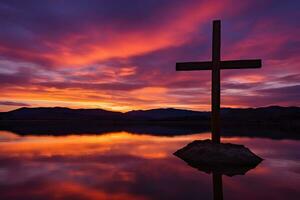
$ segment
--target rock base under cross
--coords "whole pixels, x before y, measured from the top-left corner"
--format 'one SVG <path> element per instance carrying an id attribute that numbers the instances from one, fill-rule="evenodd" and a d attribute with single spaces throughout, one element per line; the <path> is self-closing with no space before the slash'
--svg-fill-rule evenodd
<path id="1" fill-rule="evenodd" d="M 178 150 L 173 154 L 185 161 L 190 165 L 202 171 L 209 173 L 213 172 L 226 175 L 231 176 L 239 174 L 245 174 L 249 170 L 257 166 L 263 159 L 256 155 L 243 145 L 232 144 L 228 143 L 214 143 L 210 140 L 196 140 L 181 149 Z"/>

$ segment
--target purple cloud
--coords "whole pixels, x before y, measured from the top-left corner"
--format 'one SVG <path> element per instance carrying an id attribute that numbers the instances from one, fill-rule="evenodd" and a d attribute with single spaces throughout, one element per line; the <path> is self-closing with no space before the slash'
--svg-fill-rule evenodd
<path id="1" fill-rule="evenodd" d="M 20 106 L 22 107 L 27 106 L 31 106 L 29 104 L 25 103 L 18 102 L 4 101 L 0 101 L 0 105 L 7 106 Z"/>

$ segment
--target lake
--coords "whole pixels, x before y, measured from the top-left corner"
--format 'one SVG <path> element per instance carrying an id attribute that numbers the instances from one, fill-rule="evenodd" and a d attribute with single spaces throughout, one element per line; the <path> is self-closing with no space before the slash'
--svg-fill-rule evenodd
<path id="1" fill-rule="evenodd" d="M 48 135 L 26 135 L 22 136 L 8 131 L 0 131 L 0 199 L 7 200 L 23 199 L 21 200 L 51 199 L 78 200 L 111 199 L 115 200 L 122 199 L 144 200 L 149 199 L 160 199 L 164 200 L 171 199 L 213 199 L 213 180 L 212 175 L 198 170 L 188 165 L 183 161 L 173 155 L 176 150 L 197 139 L 205 139 L 210 138 L 210 133 L 206 132 L 186 135 L 170 136 L 163 136 L 143 134 L 138 134 L 122 131 L 98 134 L 87 134 L 83 132 L 79 135 L 52 136 Z M 262 137 L 257 138 L 253 137 L 230 136 L 222 139 L 222 141 L 245 145 L 265 160 L 255 168 L 249 171 L 244 175 L 238 175 L 231 177 L 223 175 L 222 180 L 223 193 L 224 199 L 248 200 L 258 199 L 287 200 L 300 199 L 300 140 L 286 139 L 270 139 Z"/>

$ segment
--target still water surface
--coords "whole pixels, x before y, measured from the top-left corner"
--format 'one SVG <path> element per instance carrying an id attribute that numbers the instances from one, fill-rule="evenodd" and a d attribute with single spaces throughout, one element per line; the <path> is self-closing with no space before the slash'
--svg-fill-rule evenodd
<path id="1" fill-rule="evenodd" d="M 43 199 L 86 200 L 111 199 L 115 200 L 124 199 L 142 200 L 151 199 L 209 199 L 213 199 L 212 174 L 207 174 L 189 166 L 183 161 L 171 154 L 195 139 L 205 139 L 210 137 L 210 133 L 205 133 L 170 137 L 132 134 L 127 132 L 117 132 L 99 135 L 39 136 L 20 136 L 10 132 L 0 131 L 0 200 L 13 200 L 17 199 L 28 200 Z M 300 142 L 296 140 L 276 140 L 260 138 L 232 137 L 223 139 L 223 142 L 244 144 L 261 157 L 265 159 L 259 166 L 247 172 L 247 174 L 230 177 L 223 175 L 223 193 L 224 199 L 237 200 L 268 199 L 277 200 L 281 199 L 296 200 L 300 199 Z"/>

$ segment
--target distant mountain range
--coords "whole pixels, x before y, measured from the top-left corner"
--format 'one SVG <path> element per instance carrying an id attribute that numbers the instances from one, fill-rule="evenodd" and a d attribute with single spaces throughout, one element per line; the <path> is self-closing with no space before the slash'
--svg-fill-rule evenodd
<path id="1" fill-rule="evenodd" d="M 197 111 L 169 108 L 145 110 L 140 110 L 130 111 L 125 113 L 109 111 L 101 109 L 73 109 L 61 107 L 51 107 L 29 108 L 24 107 L 12 111 L 0 113 L 0 120 L 74 120 L 90 120 L 113 121 L 191 121 L 205 122 L 210 120 L 210 112 Z M 221 109 L 221 119 L 227 123 L 268 123 L 288 123 L 299 122 L 300 118 L 300 107 L 289 107 L 269 106 L 271 107 L 253 108 L 225 108 Z"/>
<path id="2" fill-rule="evenodd" d="M 21 135 L 36 134 L 56 135 L 73 134 L 100 134 L 104 133 L 124 131 L 132 133 L 162 135 L 177 135 L 206 132 L 210 131 L 210 112 L 206 112 L 176 109 L 172 108 L 130 111 L 125 113 L 115 112 L 99 109 L 73 109 L 57 107 L 51 108 L 22 108 L 8 112 L 4 112 L 0 113 L 0 130 L 12 131 Z M 272 106 L 270 107 L 241 109 L 231 108 L 225 108 L 221 109 L 221 115 L 222 135 L 227 136 L 266 137 L 276 139 L 300 139 L 300 107 L 286 107 Z"/>

